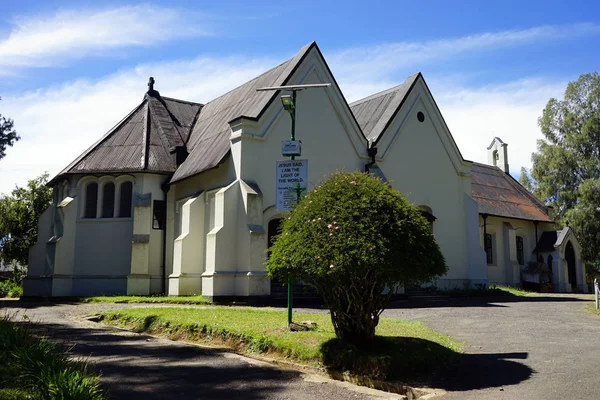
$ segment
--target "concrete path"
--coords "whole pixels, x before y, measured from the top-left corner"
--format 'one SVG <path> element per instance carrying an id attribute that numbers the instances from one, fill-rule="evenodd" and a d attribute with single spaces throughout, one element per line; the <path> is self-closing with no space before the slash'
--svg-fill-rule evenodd
<path id="1" fill-rule="evenodd" d="M 126 332 L 102 326 L 85 320 L 80 316 L 108 309 L 133 307 L 131 305 L 99 304 L 37 304 L 0 300 L 0 315 L 6 313 L 14 315 L 15 320 L 23 320 L 23 316 L 38 323 L 38 327 L 54 340 L 73 346 L 71 351 L 74 355 L 87 358 L 94 369 L 102 374 L 101 383 L 109 391 L 111 400 L 201 399 L 344 399 L 401 398 L 399 396 L 326 379 L 321 377 L 273 367 L 269 364 L 217 350 L 203 348 Z"/>
<path id="2" fill-rule="evenodd" d="M 542 400 L 565 399 L 600 399 L 600 317 L 584 312 L 585 307 L 591 303 L 593 296 L 589 295 L 553 295 L 492 300 L 476 300 L 462 299 L 419 303 L 409 302 L 399 302 L 396 308 L 385 311 L 383 316 L 411 320 L 419 320 L 435 330 L 447 334 L 456 340 L 465 342 L 466 355 L 461 356 L 457 363 L 440 375 L 432 377 L 432 384 L 450 391 L 443 399 L 509 400 L 538 399 Z"/>

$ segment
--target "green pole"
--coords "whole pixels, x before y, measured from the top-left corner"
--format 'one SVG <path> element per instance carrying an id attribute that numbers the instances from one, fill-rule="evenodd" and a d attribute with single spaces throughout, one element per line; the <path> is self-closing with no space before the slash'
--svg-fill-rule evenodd
<path id="1" fill-rule="evenodd" d="M 290 276 L 287 283 L 287 300 L 288 322 L 288 327 L 291 327 L 292 321 L 293 296 L 293 284 L 292 277 Z M 294 106 L 291 113 L 292 123 L 291 137 L 291 141 L 295 141 L 295 123 L 296 101 L 296 91 L 294 90 L 292 91 L 293 101 Z M 290 160 L 295 160 L 295 156 L 290 156 Z M 297 196 L 297 202 L 301 201 L 300 200 L 299 196 Z"/>

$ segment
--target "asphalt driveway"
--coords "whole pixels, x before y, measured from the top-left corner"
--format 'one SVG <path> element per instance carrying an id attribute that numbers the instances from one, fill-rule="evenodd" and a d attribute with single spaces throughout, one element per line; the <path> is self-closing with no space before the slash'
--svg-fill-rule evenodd
<path id="1" fill-rule="evenodd" d="M 0 300 L 0 315 L 7 313 L 22 322 L 24 318 L 36 322 L 35 328 L 49 337 L 70 347 L 73 355 L 87 359 L 94 370 L 102 374 L 101 381 L 104 388 L 108 390 L 111 400 L 202 399 L 332 399 L 336 400 L 355 399 L 400 398 L 400 396 L 325 379 L 319 376 L 278 368 L 269 364 L 215 349 L 204 348 L 122 331 L 85 320 L 82 316 L 108 309 L 133 307 L 126 304 L 68 304 L 34 303 Z"/>
<path id="2" fill-rule="evenodd" d="M 494 399 L 600 399 L 600 318 L 583 310 L 593 300 L 591 295 L 540 295 L 535 297 L 491 299 L 446 299 L 431 301 L 400 301 L 383 313 L 385 317 L 422 321 L 431 328 L 465 343 L 465 354 L 430 378 L 429 385 L 447 390 L 444 400 L 461 399 L 489 400 Z M 102 382 L 110 390 L 112 399 L 201 399 L 224 398 L 265 399 L 340 399 L 381 397 L 381 393 L 355 388 L 350 385 L 336 383 L 294 371 L 280 369 L 221 351 L 200 348 L 112 329 L 83 320 L 80 316 L 110 308 L 130 308 L 125 304 L 41 304 L 0 301 L 0 308 L 21 318 L 25 314 L 52 337 L 69 344 L 74 344 L 73 353 L 88 358 L 103 375 Z M 323 310 L 297 309 L 298 312 L 327 312 Z M 390 394 L 384 398 L 395 398 Z"/>
<path id="3" fill-rule="evenodd" d="M 440 376 L 431 377 L 433 384 L 450 391 L 443 399 L 475 399 L 480 400 L 503 399 L 545 399 L 600 399 L 600 317 L 584 312 L 585 307 L 594 299 L 591 295 L 563 295 L 554 294 L 493 300 L 479 299 L 461 299 L 398 303 L 398 307 L 385 311 L 383 316 L 422 321 L 434 330 L 447 334 L 459 341 L 464 341 L 466 354 Z"/>

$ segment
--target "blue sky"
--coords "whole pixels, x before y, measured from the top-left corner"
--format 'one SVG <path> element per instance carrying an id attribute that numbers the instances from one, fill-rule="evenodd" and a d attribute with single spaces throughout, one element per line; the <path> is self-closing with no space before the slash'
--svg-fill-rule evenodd
<path id="1" fill-rule="evenodd" d="M 337 2 L 181 1 L 133 3 L 86 1 L 4 1 L 0 30 L 0 114 L 12 117 L 22 138 L 0 163 L 0 192 L 6 192 L 45 171 L 57 173 L 139 103 L 146 88 L 147 76 L 154 75 L 161 94 L 204 103 L 294 55 L 303 44 L 316 40 L 349 102 L 400 83 L 413 72 L 422 71 L 461 151 L 467 159 L 486 162 L 485 149 L 494 135 L 509 143 L 510 170 L 516 174 L 521 166 L 530 166 L 530 156 L 540 135 L 536 121 L 549 97 L 560 97 L 567 82 L 576 79 L 579 74 L 594 71 L 600 63 L 600 3 L 593 1 L 504 1 L 493 2 L 403 1 Z"/>

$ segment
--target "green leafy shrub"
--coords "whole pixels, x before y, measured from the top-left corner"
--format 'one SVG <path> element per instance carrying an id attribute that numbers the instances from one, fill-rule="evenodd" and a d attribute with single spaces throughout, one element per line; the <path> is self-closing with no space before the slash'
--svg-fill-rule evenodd
<path id="1" fill-rule="evenodd" d="M 14 298 L 21 297 L 23 292 L 22 286 L 16 283 L 12 280 L 5 281 L 0 281 L 0 298 L 5 297 Z"/>
<path id="2" fill-rule="evenodd" d="M 295 209 L 283 220 L 281 232 L 271 249 L 272 253 L 267 263 L 267 270 L 270 275 L 284 281 L 291 277 L 313 285 L 329 307 L 336 336 L 345 342 L 364 345 L 372 341 L 380 314 L 389 302 L 394 289 L 399 285 L 421 284 L 445 273 L 447 269 L 444 258 L 430 231 L 428 223 L 403 195 L 373 176 L 357 172 L 352 173 L 338 172 L 323 182 L 305 197 Z"/>
<path id="3" fill-rule="evenodd" d="M 32 334 L 26 326 L 14 324 L 7 316 L 0 320 L 0 358 L 3 362 L 0 366 L 0 399 L 29 399 L 52 400 L 104 400 L 106 397 L 100 388 L 97 376 L 88 373 L 85 369 L 85 364 L 71 360 L 66 353 L 61 351 L 53 344 Z"/>

